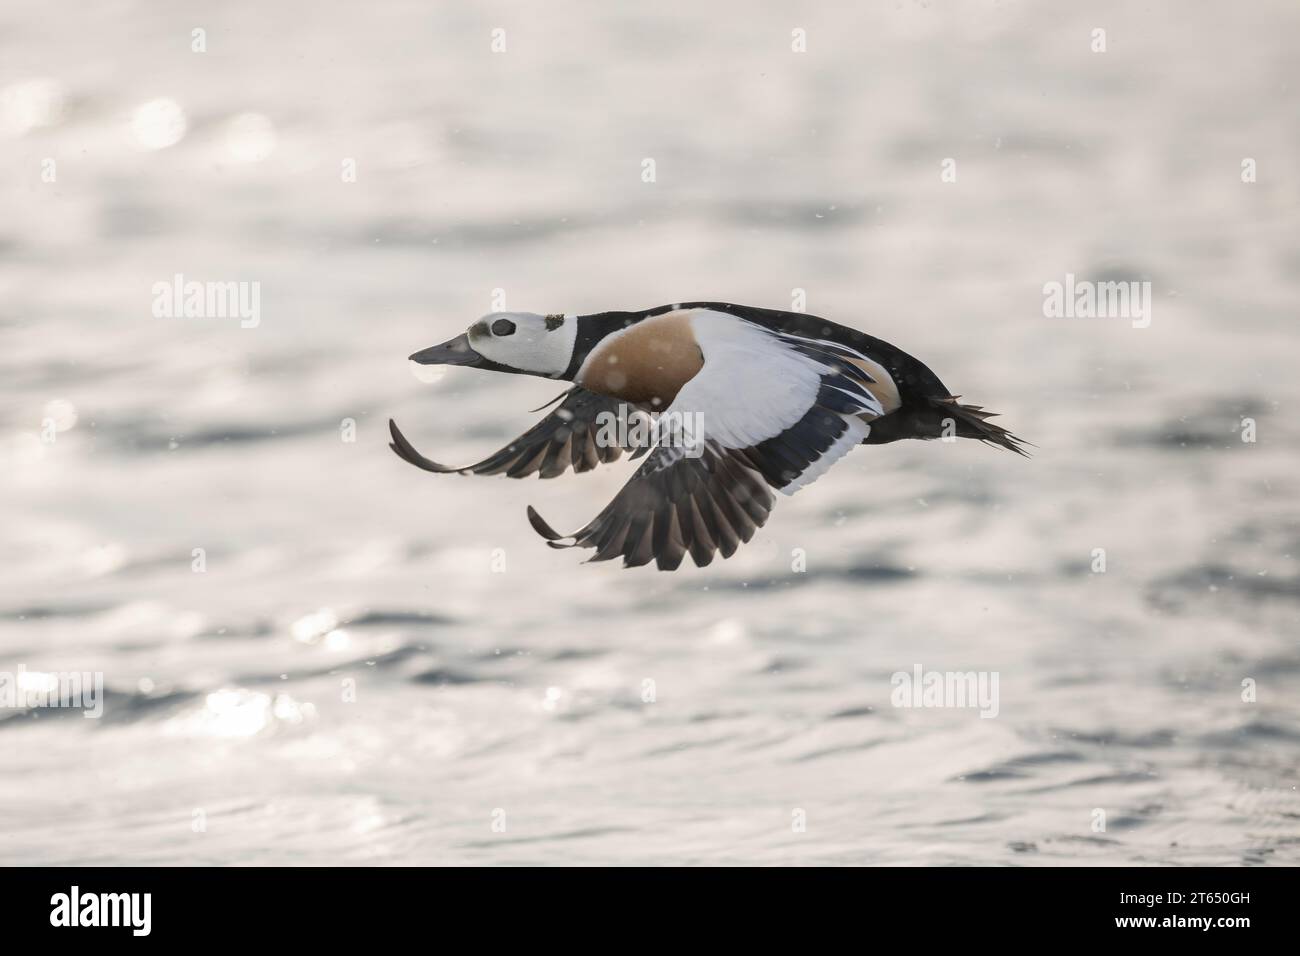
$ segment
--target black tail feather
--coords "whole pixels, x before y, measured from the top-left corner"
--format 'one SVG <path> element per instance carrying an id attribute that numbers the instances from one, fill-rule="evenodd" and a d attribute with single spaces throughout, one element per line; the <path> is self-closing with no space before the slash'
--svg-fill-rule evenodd
<path id="1" fill-rule="evenodd" d="M 1019 438 L 1006 429 L 987 420 L 997 415 L 978 406 L 960 404 L 957 400 L 960 396 L 952 396 L 945 399 L 930 399 L 933 405 L 944 418 L 953 420 L 956 427 L 955 433 L 958 437 L 971 438 L 1009 450 L 1025 457 L 1030 457 L 1024 446 L 1034 447 L 1031 443 Z"/>

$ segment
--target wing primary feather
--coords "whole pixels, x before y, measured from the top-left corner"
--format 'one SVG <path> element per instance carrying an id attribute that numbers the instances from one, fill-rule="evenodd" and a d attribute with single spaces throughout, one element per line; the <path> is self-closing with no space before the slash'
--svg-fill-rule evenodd
<path id="1" fill-rule="evenodd" d="M 625 450 L 615 443 L 598 442 L 602 414 L 623 414 L 627 403 L 611 397 L 596 394 L 576 386 L 557 398 L 562 400 L 557 408 L 526 432 L 495 453 L 475 464 L 459 467 L 445 466 L 420 454 L 390 419 L 391 448 L 402 459 L 423 470 L 441 474 L 455 473 L 485 475 L 505 474 L 511 478 L 522 478 L 537 474 L 541 478 L 553 478 L 565 473 L 571 465 L 576 472 L 588 471 L 600 464 L 616 460 Z"/>
<path id="2" fill-rule="evenodd" d="M 390 434 L 393 439 L 389 446 L 399 457 L 418 468 L 435 473 L 444 474 L 455 473 L 466 469 L 457 469 L 442 465 L 430 459 L 419 453 L 399 429 L 394 420 L 390 418 L 389 422 Z"/>
<path id="3" fill-rule="evenodd" d="M 561 541 L 565 536 L 555 531 L 530 504 L 526 512 L 530 524 L 539 535 L 550 542 Z"/>
<path id="4" fill-rule="evenodd" d="M 554 398 L 534 409 L 530 410 L 531 413 L 539 412 L 565 399 L 573 390 L 572 388 L 561 393 Z"/>

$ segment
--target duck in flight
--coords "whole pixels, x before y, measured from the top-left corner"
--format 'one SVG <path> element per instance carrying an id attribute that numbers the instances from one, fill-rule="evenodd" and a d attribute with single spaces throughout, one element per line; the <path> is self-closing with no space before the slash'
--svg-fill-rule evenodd
<path id="1" fill-rule="evenodd" d="M 454 339 L 409 356 L 419 364 L 464 366 L 573 382 L 548 416 L 504 448 L 480 462 L 455 469 L 420 455 L 390 418 L 391 449 L 406 461 L 429 472 L 552 478 L 568 471 L 583 472 L 628 453 L 644 459 L 630 480 L 590 523 L 569 535 L 558 534 L 529 506 L 529 522 L 552 548 L 594 548 L 593 562 L 621 557 L 626 568 L 654 562 L 660 570 L 676 570 L 687 554 L 702 568 L 719 552 L 728 558 L 765 523 L 774 504 L 773 490 L 789 495 L 816 479 L 857 444 L 881 444 L 909 438 L 968 437 L 1024 455 L 1023 441 L 988 419 L 994 414 L 959 402 L 926 365 L 883 340 L 812 315 L 697 301 L 645 310 L 584 315 L 492 313 Z M 675 427 L 655 429 L 612 427 L 630 415 Z"/>

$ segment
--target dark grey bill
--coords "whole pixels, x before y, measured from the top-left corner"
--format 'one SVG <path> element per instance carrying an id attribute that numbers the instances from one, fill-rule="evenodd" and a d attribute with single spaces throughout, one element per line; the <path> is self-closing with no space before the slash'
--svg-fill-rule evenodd
<path id="1" fill-rule="evenodd" d="M 423 365 L 444 365 L 467 366 L 479 365 L 486 360 L 470 346 L 467 334 L 462 334 L 447 342 L 421 350 L 409 356 L 410 360 Z"/>

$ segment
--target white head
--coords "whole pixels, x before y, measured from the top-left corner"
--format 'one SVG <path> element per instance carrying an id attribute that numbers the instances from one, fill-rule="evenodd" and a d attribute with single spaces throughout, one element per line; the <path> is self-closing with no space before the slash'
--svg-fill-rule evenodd
<path id="1" fill-rule="evenodd" d="M 415 353 L 411 359 L 422 364 L 447 364 L 495 368 L 502 371 L 515 371 L 541 376 L 558 377 L 566 371 L 572 358 L 577 335 L 577 317 L 572 315 L 541 315 L 523 312 L 498 312 L 485 315 L 464 334 L 446 343 Z"/>
<path id="2" fill-rule="evenodd" d="M 575 316 L 553 315 L 545 316 L 524 312 L 490 313 L 468 330 L 470 346 L 490 361 L 533 374 L 557 376 L 563 373 L 570 363 L 576 338 L 577 321 Z"/>

